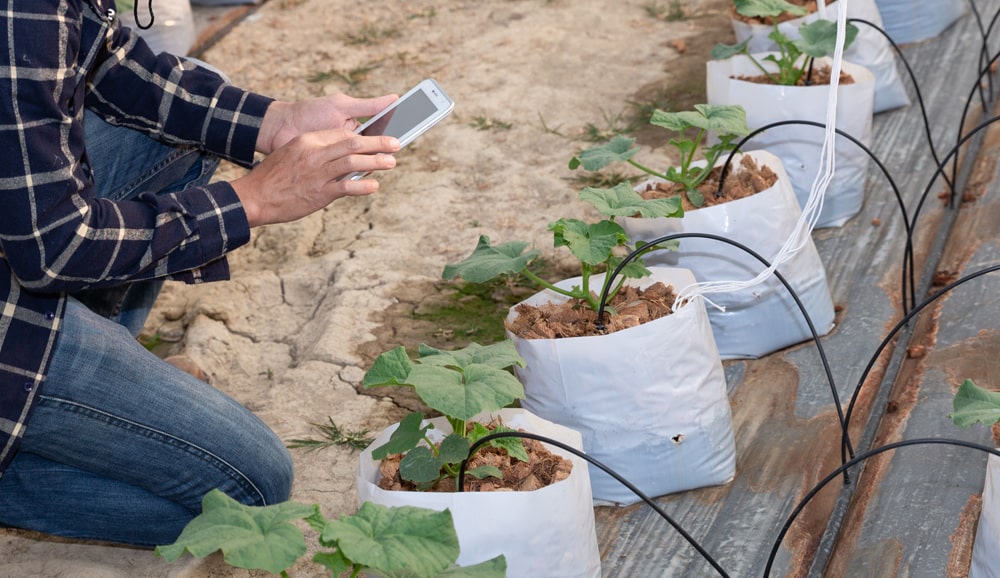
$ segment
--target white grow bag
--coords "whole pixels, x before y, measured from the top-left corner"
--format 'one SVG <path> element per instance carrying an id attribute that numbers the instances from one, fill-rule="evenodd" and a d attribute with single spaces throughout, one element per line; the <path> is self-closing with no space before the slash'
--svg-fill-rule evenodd
<path id="1" fill-rule="evenodd" d="M 556 446 L 545 446 L 551 451 L 572 461 L 573 469 L 570 477 L 555 484 L 529 492 L 464 492 L 458 493 L 390 491 L 379 488 L 379 463 L 371 458 L 372 450 L 386 444 L 398 423 L 386 429 L 361 453 L 356 483 L 359 503 L 367 501 L 391 507 L 410 506 L 451 511 L 461 550 L 457 563 L 461 566 L 476 564 L 505 554 L 508 576 L 550 576 L 554 578 L 595 578 L 600 576 L 601 569 L 587 461 Z M 504 409 L 476 416 L 473 420 L 487 423 L 498 415 L 507 426 L 550 438 L 577 449 L 583 449 L 579 433 L 540 418 L 522 409 Z M 427 435 L 436 442 L 452 431 L 446 419 L 442 417 L 429 420 L 435 427 Z"/>
<path id="2" fill-rule="evenodd" d="M 746 111 L 748 127 L 755 129 L 780 121 L 801 120 L 825 124 L 829 86 L 779 86 L 739 80 L 740 76 L 756 76 L 762 73 L 746 55 L 739 55 L 729 59 L 707 62 L 707 101 L 714 105 L 742 105 Z M 805 205 L 819 169 L 825 132 L 821 127 L 801 125 L 786 125 L 770 129 L 756 136 L 744 146 L 744 150 L 766 149 L 780 158 L 790 179 L 800 206 Z M 864 202 L 864 193 L 870 158 L 867 153 L 848 139 L 838 136 L 836 143 L 836 171 L 825 195 L 823 209 L 816 224 L 816 228 L 841 226 L 860 211 Z M 871 72 L 860 66 L 844 62 L 843 71 L 851 75 L 855 83 L 839 86 L 837 117 L 837 127 L 870 148 L 875 79 Z M 767 52 L 752 55 L 768 70 L 776 70 L 772 63 L 761 60 Z M 816 66 L 831 66 L 830 58 L 816 60 Z"/>
<path id="3" fill-rule="evenodd" d="M 525 386 L 526 397 L 520 405 L 540 416 L 581 432 L 585 451 L 651 497 L 702 487 L 729 483 L 735 474 L 735 446 L 725 377 L 702 300 L 695 300 L 673 314 L 642 325 L 604 335 L 554 339 L 524 339 L 510 335 L 527 366 L 514 369 Z M 641 499 L 611 476 L 595 467 L 589 468 L 594 499 L 597 504 L 631 504 Z M 641 288 L 660 280 L 678 290 L 696 281 L 687 270 L 652 267 L 653 275 L 633 282 Z M 523 302 L 532 305 L 565 301 L 566 297 L 546 289 Z M 566 288 L 581 283 L 578 277 L 556 284 Z M 604 275 L 592 277 L 592 286 L 599 287 Z M 513 307 L 508 318 L 516 317 Z"/>
<path id="4" fill-rule="evenodd" d="M 867 68 L 875 77 L 874 107 L 873 112 L 877 113 L 909 105 L 910 101 L 897 68 L 895 52 L 888 40 L 877 30 L 866 24 L 859 24 L 857 37 L 844 53 L 844 60 Z M 776 50 L 778 46 L 767 37 L 773 30 L 773 26 L 748 23 L 732 17 L 731 21 L 738 43 L 750 38 L 748 49 L 751 54 Z M 875 0 L 849 0 L 847 7 L 847 17 L 865 20 L 885 29 Z M 778 28 L 790 39 L 800 39 L 799 28 L 821 18 L 818 11 L 805 16 L 779 23 Z M 836 20 L 837 4 L 827 7 L 827 19 Z"/>
<path id="5" fill-rule="evenodd" d="M 973 549 L 969 578 L 1000 578 L 1000 459 L 993 455 L 989 455 L 982 499 L 982 508 Z"/>
<path id="6" fill-rule="evenodd" d="M 925 40 L 937 36 L 965 13 L 965 0 L 875 0 L 884 24 L 884 28 L 891 38 L 898 44 L 910 43 Z"/>
<path id="7" fill-rule="evenodd" d="M 777 174 L 778 180 L 773 186 L 750 197 L 686 212 L 683 218 L 623 218 L 618 220 L 633 240 L 649 241 L 669 234 L 693 232 L 713 234 L 741 243 L 771 262 L 794 230 L 801 211 L 789 179 L 777 157 L 766 151 L 747 152 L 759 166 L 767 166 Z M 812 338 L 812 334 L 792 296 L 778 279 L 772 276 L 762 284 L 739 292 L 710 295 L 713 304 L 725 307 L 725 312 L 709 305 L 708 313 L 721 359 L 756 358 Z M 765 267 L 758 260 L 737 247 L 711 239 L 685 238 L 680 240 L 680 251 L 658 250 L 645 256 L 646 264 L 687 268 L 700 281 L 748 280 L 757 276 Z M 826 335 L 833 327 L 834 309 L 824 268 L 811 237 L 805 246 L 777 270 L 799 296 L 819 335 Z M 739 167 L 740 155 L 735 155 L 727 173 L 727 180 Z M 722 157 L 716 166 L 726 163 Z"/>

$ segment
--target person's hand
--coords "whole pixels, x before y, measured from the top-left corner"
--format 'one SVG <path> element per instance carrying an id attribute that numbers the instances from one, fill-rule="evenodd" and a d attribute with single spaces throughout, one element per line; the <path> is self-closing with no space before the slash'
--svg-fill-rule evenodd
<path id="1" fill-rule="evenodd" d="M 325 97 L 308 99 L 296 102 L 287 102 L 275 101 L 269 106 L 263 119 L 256 146 L 256 151 L 268 154 L 283 146 L 296 137 L 309 132 L 341 128 L 353 131 L 359 126 L 358 118 L 369 117 L 379 112 L 397 99 L 397 95 L 389 95 L 368 99 L 357 99 L 341 93 Z"/>
<path id="2" fill-rule="evenodd" d="M 390 169 L 396 165 L 393 154 L 400 149 L 398 138 L 384 136 L 359 136 L 346 127 L 302 133 L 292 138 L 276 149 L 246 175 L 231 182 L 244 207 L 250 227 L 296 220 L 323 208 L 338 198 L 371 194 L 379 188 L 375 179 L 347 180 L 337 181 L 338 178 L 353 172 L 366 172 Z"/>

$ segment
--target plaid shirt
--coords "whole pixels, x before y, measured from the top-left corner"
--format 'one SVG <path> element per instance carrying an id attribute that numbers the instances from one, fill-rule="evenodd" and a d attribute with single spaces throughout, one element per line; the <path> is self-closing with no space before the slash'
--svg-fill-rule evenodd
<path id="1" fill-rule="evenodd" d="M 83 110 L 89 108 L 113 124 L 139 129 L 167 143 L 194 145 L 245 166 L 252 161 L 258 130 L 270 99 L 229 86 L 219 76 L 174 56 L 153 54 L 143 41 L 116 23 L 113 0 L 2 0 L 6 5 L 0 17 L 0 34 L 5 51 L 0 60 L 0 312 L 0 476 L 14 455 L 43 382 L 58 335 L 67 293 L 157 277 L 199 282 L 229 278 L 225 253 L 249 241 L 249 229 L 244 211 L 231 186 L 223 182 L 164 196 L 144 194 L 126 202 L 94 198 L 93 176 L 84 145 Z"/>

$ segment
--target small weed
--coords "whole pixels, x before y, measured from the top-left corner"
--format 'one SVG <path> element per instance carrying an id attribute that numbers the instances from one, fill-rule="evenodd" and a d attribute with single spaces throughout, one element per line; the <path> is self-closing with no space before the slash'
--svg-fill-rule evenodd
<path id="1" fill-rule="evenodd" d="M 342 37 L 347 45 L 372 45 L 377 44 L 387 39 L 399 37 L 400 33 L 399 29 L 394 27 L 381 27 L 375 24 L 368 23 L 363 25 L 357 33 L 347 33 Z"/>
<path id="2" fill-rule="evenodd" d="M 620 171 L 605 171 L 586 173 L 582 173 L 575 175 L 574 180 L 577 185 L 581 187 L 606 188 L 611 188 L 620 183 L 625 182 L 630 182 L 637 177 L 628 175 L 621 172 Z"/>
<path id="3" fill-rule="evenodd" d="M 334 69 L 329 71 L 317 73 L 307 79 L 312 83 L 325 83 L 336 78 L 342 80 L 350 86 L 354 87 L 367 78 L 370 73 L 381 66 L 378 64 L 368 64 L 344 71 Z"/>
<path id="4" fill-rule="evenodd" d="M 152 352 L 155 348 L 163 343 L 161 334 L 158 332 L 153 335 L 148 337 L 141 336 L 137 339 L 145 349 Z"/>
<path id="5" fill-rule="evenodd" d="M 662 5 L 658 2 L 653 2 L 645 6 L 646 11 L 649 16 L 655 19 L 670 22 L 683 21 L 688 19 L 689 17 L 682 4 L 679 0 L 672 0 L 666 5 Z"/>
<path id="6" fill-rule="evenodd" d="M 548 126 L 544 118 L 540 112 L 538 114 L 539 119 L 543 132 L 564 138 L 567 137 L 560 131 L 560 127 L 553 128 Z"/>
<path id="7" fill-rule="evenodd" d="M 499 279 L 487 284 L 456 283 L 454 287 L 456 291 L 453 301 L 429 311 L 412 314 L 416 320 L 431 322 L 436 327 L 434 338 L 450 342 L 458 338 L 461 342 L 472 341 L 487 344 L 499 342 L 505 338 L 504 320 L 510 307 L 521 299 L 511 293 L 512 284 Z"/>
<path id="8" fill-rule="evenodd" d="M 365 449 L 373 440 L 368 436 L 369 430 L 351 431 L 343 430 L 333 421 L 332 417 L 328 417 L 329 424 L 310 424 L 322 434 L 322 439 L 293 439 L 287 441 L 287 447 L 291 449 L 303 449 L 307 451 L 316 451 L 332 446 L 340 446 L 359 451 Z"/>
<path id="9" fill-rule="evenodd" d="M 512 128 L 512 124 L 490 117 L 480 116 L 476 116 L 469 125 L 481 131 L 492 130 L 508 130 Z"/>
<path id="10" fill-rule="evenodd" d="M 430 7 L 423 10 L 411 13 L 407 17 L 407 19 L 412 20 L 423 18 L 429 19 L 433 19 L 436 15 L 436 10 L 434 7 Z"/>
<path id="11" fill-rule="evenodd" d="M 587 123 L 583 130 L 582 139 L 588 142 L 595 143 L 601 143 L 609 140 L 618 135 L 629 131 L 631 127 L 626 117 L 625 110 L 612 114 L 602 110 L 603 122 L 603 126 L 599 126 L 592 123 Z"/>

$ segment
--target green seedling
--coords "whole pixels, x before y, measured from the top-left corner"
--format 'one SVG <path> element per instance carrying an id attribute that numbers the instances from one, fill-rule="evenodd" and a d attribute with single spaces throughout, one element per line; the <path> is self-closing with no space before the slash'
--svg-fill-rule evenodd
<path id="1" fill-rule="evenodd" d="M 460 464 L 468 457 L 471 444 L 492 432 L 511 431 L 502 427 L 491 431 L 482 424 L 469 421 L 480 412 L 499 410 L 524 397 L 524 387 L 508 369 L 514 366 L 524 367 L 525 361 L 517 354 L 512 341 L 507 340 L 486 346 L 473 343 L 461 350 L 448 351 L 420 345 L 417 359 L 411 360 L 402 346 L 380 354 L 362 380 L 364 387 L 389 386 L 411 387 L 426 405 L 444 415 L 453 430 L 437 445 L 427 435 L 433 424 L 425 424 L 421 412 L 413 412 L 403 418 L 387 443 L 373 450 L 372 459 L 381 460 L 392 454 L 405 454 L 400 462 L 400 476 L 420 489 L 429 489 L 446 476 L 457 478 Z M 509 437 L 492 441 L 489 445 L 506 450 L 509 455 L 522 461 L 529 461 L 521 438 Z M 491 476 L 501 478 L 501 471 L 493 466 L 472 468 L 465 473 L 479 479 Z"/>
<path id="2" fill-rule="evenodd" d="M 318 533 L 319 547 L 329 549 L 317 551 L 312 560 L 326 568 L 334 578 L 346 573 L 353 578 L 364 575 L 388 578 L 502 578 L 506 572 L 506 562 L 503 555 L 470 567 L 455 566 L 461 550 L 450 510 L 438 511 L 413 507 L 386 507 L 366 501 L 355 515 L 329 520 L 322 515 L 317 504 L 307 505 L 290 501 L 263 507 L 242 505 L 217 489 L 203 497 L 202 512 L 187 525 L 173 544 L 157 546 L 154 553 L 173 563 L 185 553 L 201 558 L 220 550 L 227 564 L 235 568 L 261 570 L 288 578 L 287 570 L 308 551 L 304 536 L 294 521 L 304 521 Z"/>
<path id="3" fill-rule="evenodd" d="M 635 247 L 622 227 L 612 220 L 607 219 L 591 224 L 575 219 L 562 218 L 547 227 L 553 232 L 555 248 L 566 247 L 579 260 L 581 267 L 581 285 L 563 289 L 543 279 L 531 268 L 539 266 L 541 253 L 538 249 L 528 249 L 528 243 L 521 241 L 492 245 L 488 236 L 481 236 L 473 253 L 460 262 L 447 265 L 443 273 L 444 280 L 460 277 L 470 283 L 484 283 L 501 276 L 520 274 L 540 286 L 573 299 L 582 301 L 596 312 L 600 306 L 600 294 L 606 290 L 609 302 L 617 293 L 626 279 L 646 277 L 651 273 L 642 260 L 642 256 L 652 250 L 676 248 L 676 243 Z M 591 203 L 604 215 L 611 216 L 677 217 L 684 214 L 678 198 L 645 200 L 626 183 L 622 183 L 611 189 L 585 188 L 580 194 L 580 198 Z M 628 253 L 641 248 L 639 255 L 624 267 L 614 287 L 609 286 L 614 281 L 609 274 L 600 289 L 591 287 L 591 278 L 594 274 L 613 269 L 623 261 L 622 253 Z"/>
<path id="4" fill-rule="evenodd" d="M 965 380 L 959 389 L 953 401 L 954 412 L 949 414 L 949 418 L 958 426 L 962 428 L 967 428 L 976 423 L 980 423 L 990 426 L 1000 421 L 1000 392 L 989 391 L 978 386 L 971 380 Z"/>
<path id="5" fill-rule="evenodd" d="M 799 29 L 801 38 L 792 40 L 778 28 L 777 17 L 786 12 L 799 16 L 806 14 L 805 9 L 782 0 L 735 0 L 736 9 L 739 14 L 749 17 L 771 18 L 774 28 L 768 36 L 778 47 L 777 54 L 769 54 L 762 59 L 771 62 L 778 68 L 776 73 L 768 70 L 748 51 L 749 39 L 735 45 L 718 44 L 711 50 L 712 59 L 723 60 L 742 53 L 776 85 L 795 86 L 806 74 L 805 85 L 811 84 L 811 74 L 814 59 L 824 57 L 834 52 L 836 47 L 837 23 L 827 20 L 817 20 L 811 23 L 802 25 Z M 851 44 L 858 34 L 858 27 L 848 22 L 846 33 L 845 50 Z"/>
<path id="6" fill-rule="evenodd" d="M 633 159 L 639 149 L 635 145 L 635 139 L 619 135 L 607 143 L 584 151 L 572 158 L 569 164 L 570 170 L 582 167 L 589 171 L 597 171 L 613 163 L 625 162 L 652 176 L 681 185 L 689 202 L 696 207 L 701 207 L 704 203 L 703 195 L 696 189 L 709 175 L 720 156 L 733 150 L 737 139 L 749 133 L 745 111 L 740 105 L 717 105 L 699 104 L 694 106 L 695 110 L 670 113 L 658 109 L 652 115 L 650 124 L 673 131 L 677 135 L 668 142 L 678 150 L 680 157 L 680 166 L 668 168 L 666 172 L 658 172 Z M 717 143 L 707 146 L 702 145 L 710 131 L 716 134 L 719 139 Z M 693 166 L 699 151 L 706 162 L 702 167 Z M 691 128 L 696 131 L 693 139 L 685 137 Z"/>

